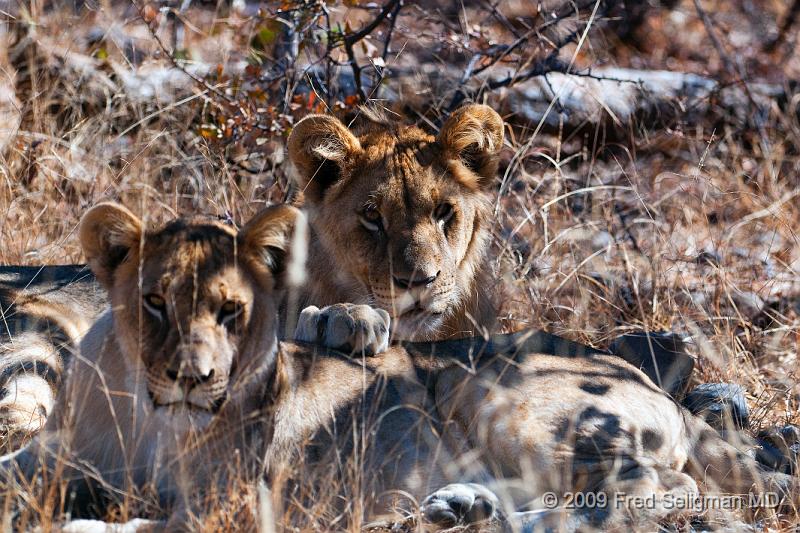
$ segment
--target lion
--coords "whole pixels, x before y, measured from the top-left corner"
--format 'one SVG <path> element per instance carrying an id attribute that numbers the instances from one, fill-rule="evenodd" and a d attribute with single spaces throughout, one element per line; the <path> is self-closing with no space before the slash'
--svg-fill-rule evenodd
<path id="1" fill-rule="evenodd" d="M 123 206 L 106 202 L 87 211 L 80 224 L 79 240 L 95 277 L 106 290 L 111 304 L 85 335 L 46 426 L 28 446 L 4 462 L 4 472 L 19 471 L 17 480 L 24 489 L 38 475 L 67 481 L 67 507 L 75 513 L 97 504 L 97 493 L 113 500 L 124 494 L 142 495 L 155 490 L 157 500 L 170 512 L 164 530 L 188 527 L 205 492 L 229 479 L 258 480 L 266 444 L 271 440 L 269 409 L 282 383 L 277 337 L 279 301 L 288 282 L 286 252 L 300 216 L 293 207 L 280 205 L 265 209 L 239 230 L 207 218 L 179 219 L 156 231 L 146 230 L 140 220 Z"/>
<path id="2" fill-rule="evenodd" d="M 52 408 L 64 372 L 76 352 L 80 338 L 107 306 L 106 295 L 85 264 L 49 267 L 0 267 L 0 364 L 2 370 L 0 380 L 0 449 L 17 449 L 41 428 Z"/>
<path id="3" fill-rule="evenodd" d="M 202 524 L 204 496 L 234 476 L 252 484 L 264 473 L 275 489 L 303 503 L 329 496 L 329 508 L 312 527 L 328 530 L 332 524 L 361 523 L 402 509 L 434 524 L 449 525 L 495 520 L 533 528 L 631 530 L 689 510 L 673 502 L 691 502 L 700 482 L 711 490 L 744 495 L 760 489 L 799 499 L 798 481 L 788 475 L 761 471 L 753 459 L 731 446 L 703 421 L 684 410 L 642 372 L 618 358 L 604 355 L 556 356 L 531 352 L 519 337 L 518 349 L 497 353 L 480 338 L 392 347 L 377 355 L 359 358 L 304 343 L 278 341 L 279 305 L 299 266 L 294 245 L 303 219 L 290 205 L 267 208 L 239 230 L 205 219 L 179 219 L 156 231 L 146 231 L 130 210 L 115 204 L 102 204 L 88 211 L 80 226 L 80 239 L 92 270 L 108 292 L 112 305 L 87 332 L 52 416 L 32 444 L 3 463 L 4 471 L 27 483 L 44 470 L 45 480 L 67 479 L 70 509 L 101 508 L 95 496 L 154 491 L 169 515 L 162 521 L 135 520 L 140 529 L 174 531 Z M 549 492 L 560 495 L 579 492 L 596 498 L 571 510 L 555 510 L 543 497 Z"/>
<path id="4" fill-rule="evenodd" d="M 491 219 L 491 196 L 504 137 L 504 122 L 489 106 L 473 104 L 458 109 L 448 119 L 435 137 L 414 126 L 404 126 L 375 112 L 364 110 L 365 124 L 353 132 L 331 115 L 311 115 L 298 122 L 287 141 L 289 156 L 297 169 L 295 180 L 310 222 L 309 281 L 305 299 L 310 307 L 303 310 L 295 337 L 337 348 L 347 347 L 375 352 L 383 348 L 369 324 L 391 324 L 393 339 L 411 341 L 439 340 L 491 333 L 496 326 L 497 311 L 488 259 Z M 370 314 L 369 308 L 355 306 L 350 336 L 323 327 L 335 316 L 337 325 L 347 313 L 340 303 L 367 305 L 379 311 Z"/>
<path id="5" fill-rule="evenodd" d="M 435 137 L 414 126 L 402 126 L 374 112 L 364 111 L 364 124 L 353 132 L 333 116 L 311 115 L 297 123 L 288 140 L 289 156 L 296 168 L 294 186 L 303 193 L 296 203 L 306 211 L 310 221 L 308 279 L 296 298 L 282 304 L 282 316 L 296 339 L 344 351 L 369 355 L 387 349 L 390 332 L 395 340 L 433 340 L 489 334 L 495 327 L 497 312 L 488 262 L 492 187 L 503 142 L 503 121 L 491 107 L 471 104 L 454 111 Z M 5 381 L 0 398 L 0 429 L 7 437 L 6 448 L 16 448 L 42 426 L 52 409 L 62 370 L 94 318 L 104 311 L 107 303 L 102 287 L 79 267 L 0 267 L 0 363 Z M 298 320 L 295 309 L 302 309 Z"/>
<path id="6" fill-rule="evenodd" d="M 778 504 L 796 512 L 800 496 L 800 480 L 789 475 L 764 470 L 749 456 L 727 442 L 703 420 L 688 412 L 637 368 L 615 356 L 595 354 L 557 356 L 529 351 L 524 336 L 500 335 L 495 340 L 515 339 L 518 350 L 495 351 L 482 338 L 392 346 L 382 353 L 359 359 L 284 343 L 282 352 L 293 355 L 287 359 L 287 386 L 275 409 L 275 433 L 267 454 L 271 478 L 290 477 L 293 496 L 308 494 L 306 527 L 326 530 L 328 521 L 340 520 L 344 509 L 359 523 L 382 524 L 392 531 L 409 516 L 444 527 L 496 521 L 528 531 L 608 531 L 653 530 L 660 521 L 708 512 L 715 496 L 734 497 L 734 509 L 745 511 L 756 503 L 777 511 Z M 700 494 L 712 497 L 706 508 L 696 503 Z M 321 499 L 335 509 L 319 508 Z"/>

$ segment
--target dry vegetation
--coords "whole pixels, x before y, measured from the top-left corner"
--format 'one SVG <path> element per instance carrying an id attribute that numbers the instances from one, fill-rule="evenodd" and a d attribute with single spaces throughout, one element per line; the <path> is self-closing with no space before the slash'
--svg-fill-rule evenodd
<path id="1" fill-rule="evenodd" d="M 509 127 L 503 169 L 497 180 L 496 267 L 506 289 L 508 323 L 540 328 L 601 347 L 627 330 L 672 331 L 685 338 L 697 362 L 696 381 L 732 381 L 747 388 L 754 433 L 765 427 L 800 422 L 798 385 L 800 338 L 800 121 L 796 91 L 800 68 L 796 29 L 779 33 L 791 3 L 771 0 L 641 2 L 625 9 L 614 2 L 387 2 L 388 17 L 369 29 L 383 7 L 365 2 L 195 3 L 182 10 L 175 4 L 14 0 L 0 3 L 6 22 L 0 54 L 0 258 L 2 264 L 56 264 L 82 261 L 74 230 L 84 209 L 102 199 L 118 199 L 154 220 L 197 211 L 244 219 L 265 202 L 281 201 L 290 195 L 283 144 L 292 124 L 308 112 L 330 110 L 352 117 L 365 97 L 433 130 L 446 112 L 464 98 L 490 101 L 504 111 Z M 592 94 L 603 112 L 577 123 L 569 100 L 553 99 L 546 121 L 532 122 L 508 103 L 528 82 L 549 83 L 546 71 L 599 76 L 597 68 L 610 65 L 646 71 L 692 72 L 720 85 L 699 99 L 644 94 L 657 103 L 647 111 L 620 117 L 613 100 L 630 82 L 609 83 L 610 92 Z M 739 100 L 730 101 L 722 89 L 738 89 Z"/>

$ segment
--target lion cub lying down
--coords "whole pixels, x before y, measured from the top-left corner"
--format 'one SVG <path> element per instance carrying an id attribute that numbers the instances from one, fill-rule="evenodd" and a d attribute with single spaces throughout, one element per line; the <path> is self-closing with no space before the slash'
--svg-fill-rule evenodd
<path id="1" fill-rule="evenodd" d="M 287 206 L 268 207 L 237 232 L 231 227 L 201 219 L 178 219 L 159 231 L 147 231 L 131 212 L 117 204 L 102 204 L 88 211 L 81 224 L 80 239 L 91 268 L 110 294 L 111 308 L 91 328 L 45 428 L 27 448 L 2 465 L 25 490 L 35 478 L 67 480 L 66 505 L 76 511 L 92 503 L 95 511 L 124 494 L 156 495 L 167 521 L 143 524 L 150 530 L 192 529 L 212 493 L 231 479 L 254 483 L 264 471 L 275 486 L 289 478 L 287 500 L 326 508 L 303 516 L 285 515 L 323 530 L 345 521 L 357 523 L 380 513 L 421 503 L 425 519 L 446 524 L 498 517 L 502 508 L 514 510 L 523 502 L 539 506 L 545 491 L 603 494 L 606 505 L 578 509 L 565 524 L 571 527 L 624 528 L 681 511 L 661 504 L 668 496 L 687 496 L 697 490 L 696 480 L 722 491 L 746 494 L 752 489 L 797 490 L 797 481 L 781 474 L 765 474 L 700 420 L 688 414 L 638 370 L 611 356 L 574 358 L 522 353 L 493 358 L 443 344 L 444 356 L 417 355 L 396 346 L 375 357 L 358 360 L 303 344 L 277 342 L 277 312 L 297 210 Z M 614 498 L 619 494 L 653 499 L 654 505 L 640 508 Z M 561 519 L 554 515 L 518 515 L 532 522 Z"/>
<path id="2" fill-rule="evenodd" d="M 262 211 L 238 232 L 231 227 L 208 219 L 177 219 L 158 231 L 146 231 L 137 217 L 119 204 L 101 204 L 88 211 L 80 224 L 80 241 L 91 269 L 108 292 L 112 306 L 89 330 L 45 427 L 29 446 L 4 463 L 7 472 L 15 467 L 23 489 L 40 474 L 45 480 L 69 482 L 64 493 L 67 508 L 76 512 L 122 498 L 123 493 L 146 499 L 154 494 L 161 505 L 171 511 L 166 531 L 187 526 L 208 492 L 232 479 L 255 482 L 262 473 L 263 456 L 272 434 L 270 408 L 281 388 L 281 367 L 276 330 L 285 253 L 298 213 L 293 207 L 277 206 Z"/>

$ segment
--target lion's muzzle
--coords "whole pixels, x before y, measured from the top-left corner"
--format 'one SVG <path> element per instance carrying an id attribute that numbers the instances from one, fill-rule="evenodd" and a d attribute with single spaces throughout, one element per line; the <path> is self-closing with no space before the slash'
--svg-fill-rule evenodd
<path id="1" fill-rule="evenodd" d="M 217 343 L 210 339 L 200 340 L 193 334 L 191 341 L 180 345 L 176 351 L 176 356 L 167 364 L 154 364 L 149 367 L 147 373 L 147 386 L 155 405 L 160 406 L 181 405 L 215 412 L 226 398 L 231 368 L 232 350 L 223 343 Z"/>

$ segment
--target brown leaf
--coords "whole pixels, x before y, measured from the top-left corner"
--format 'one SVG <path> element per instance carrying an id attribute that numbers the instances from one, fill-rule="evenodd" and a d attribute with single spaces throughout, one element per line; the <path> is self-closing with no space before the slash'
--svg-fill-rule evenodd
<path id="1" fill-rule="evenodd" d="M 158 10 L 152 4 L 148 3 L 143 7 L 142 12 L 142 17 L 147 24 L 151 23 L 157 18 L 158 14 Z"/>

